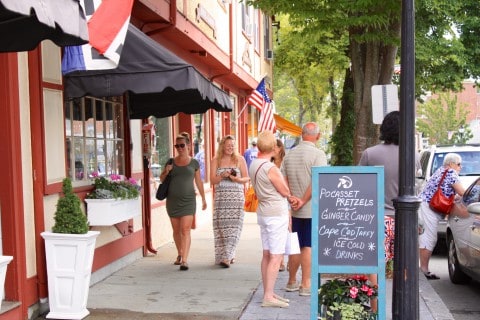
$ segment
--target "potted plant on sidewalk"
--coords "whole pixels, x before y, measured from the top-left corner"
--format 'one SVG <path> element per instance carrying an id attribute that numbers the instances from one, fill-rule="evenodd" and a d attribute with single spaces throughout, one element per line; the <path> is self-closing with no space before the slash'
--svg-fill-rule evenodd
<path id="1" fill-rule="evenodd" d="M 134 179 L 126 179 L 119 175 L 113 174 L 108 178 L 102 177 L 96 177 L 94 183 L 94 190 L 86 197 L 88 221 L 90 225 L 101 226 L 110 226 L 115 224 L 132 218 L 141 214 L 140 191 L 140 187 Z"/>
<path id="2" fill-rule="evenodd" d="M 96 239 L 99 234 L 99 231 L 90 231 L 87 219 L 81 208 L 82 203 L 73 190 L 70 178 L 64 178 L 62 190 L 64 195 L 58 201 L 54 218 L 55 222 L 51 232 L 44 232 L 40 235 L 45 239 L 45 245 L 47 268 L 49 300 L 50 311 L 46 318 L 63 319 L 82 319 L 90 313 L 86 308 L 90 283 L 90 278 Z"/>
<path id="3" fill-rule="evenodd" d="M 378 295 L 378 289 L 376 285 L 372 285 L 365 275 L 355 275 L 344 279 L 338 278 L 328 280 L 319 288 L 319 310 L 322 310 L 323 318 L 320 319 L 333 320 L 341 319 L 346 320 L 372 320 L 376 319 L 376 313 L 370 309 L 370 300 Z"/>

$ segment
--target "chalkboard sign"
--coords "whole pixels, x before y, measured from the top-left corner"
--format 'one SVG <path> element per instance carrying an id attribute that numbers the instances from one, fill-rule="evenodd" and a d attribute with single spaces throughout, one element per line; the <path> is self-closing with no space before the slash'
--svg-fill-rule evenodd
<path id="1" fill-rule="evenodd" d="M 378 232 L 377 183 L 377 174 L 353 173 L 349 174 L 339 173 L 322 174 L 318 182 L 318 264 L 323 265 L 377 266 L 378 251 L 377 236 Z"/>
<path id="2" fill-rule="evenodd" d="M 317 292 L 320 287 L 321 274 L 377 274 L 378 282 L 378 309 L 377 319 L 385 320 L 386 293 L 385 276 L 384 236 L 384 168 L 371 166 L 339 166 L 337 167 L 312 167 L 312 242 L 311 313 L 310 320 L 317 320 L 319 316 L 318 303 L 318 294 L 312 294 Z"/>

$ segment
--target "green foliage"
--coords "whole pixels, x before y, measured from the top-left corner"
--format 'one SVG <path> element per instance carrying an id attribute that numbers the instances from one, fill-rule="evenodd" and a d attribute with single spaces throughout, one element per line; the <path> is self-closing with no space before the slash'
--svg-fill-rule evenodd
<path id="1" fill-rule="evenodd" d="M 328 77 L 333 76 L 336 81 L 342 81 L 337 69 L 328 66 L 340 67 L 342 59 L 348 59 L 355 78 L 354 97 L 355 130 L 351 132 L 349 127 L 340 125 L 338 129 L 347 130 L 332 142 L 339 144 L 334 148 L 334 157 L 342 163 L 347 159 L 346 153 L 353 149 L 353 155 L 357 156 L 366 148 L 378 141 L 377 132 L 371 122 L 371 100 L 368 93 L 372 85 L 392 83 L 394 63 L 400 62 L 398 46 L 400 46 L 401 0 L 363 0 L 359 1 L 343 0 L 295 0 L 242 0 L 272 15 L 287 14 L 289 23 L 294 28 L 296 41 L 286 42 L 284 51 L 293 50 L 292 58 L 283 60 L 284 53 L 275 49 L 275 68 L 287 69 L 289 75 L 301 76 L 301 80 L 293 77 L 296 93 L 299 97 L 299 117 L 302 117 L 305 110 L 319 101 L 328 101 L 325 96 L 326 89 L 319 90 L 318 86 L 309 86 L 305 79 L 309 79 L 310 65 L 317 65 L 323 68 L 323 74 L 312 77 L 318 82 L 326 84 Z M 478 78 L 480 74 L 480 19 L 478 13 L 478 0 L 451 1 L 447 0 L 420 0 L 415 2 L 415 72 L 416 76 L 415 95 L 419 97 L 427 91 L 452 90 L 460 90 L 462 81 L 466 78 Z M 320 98 L 313 103 L 302 95 L 302 91 Z M 348 135 L 354 132 L 355 142 L 343 144 L 341 139 L 350 139 Z M 350 117 L 350 105 L 341 105 L 349 110 L 341 115 Z M 411 67 L 404 63 L 403 68 Z M 441 124 L 432 123 L 438 128 Z"/>
<path id="2" fill-rule="evenodd" d="M 127 180 L 120 180 L 120 176 L 112 175 L 112 181 L 104 177 L 99 177 L 95 179 L 94 184 L 94 190 L 86 196 L 89 199 L 135 199 L 139 197 L 140 191 L 140 186 L 135 183 L 137 182 L 131 179 Z"/>
<path id="3" fill-rule="evenodd" d="M 82 202 L 73 191 L 71 179 L 66 177 L 63 181 L 63 189 L 64 196 L 59 199 L 57 203 L 57 208 L 54 217 L 55 223 L 52 229 L 53 233 L 82 234 L 87 233 L 89 229 L 87 218 L 81 209 Z"/>
<path id="4" fill-rule="evenodd" d="M 335 302 L 334 304 L 327 309 L 327 318 L 321 318 L 324 319 L 330 319 L 353 320 L 376 320 L 377 318 L 376 313 L 370 311 L 365 309 L 365 307 L 360 304 L 356 303 L 339 303 Z M 338 315 L 338 317 L 335 316 Z"/>
<path id="5" fill-rule="evenodd" d="M 430 99 L 426 103 L 418 105 L 417 110 L 418 119 L 416 124 L 417 128 L 417 131 L 422 133 L 424 137 L 428 137 L 429 141 L 429 144 L 449 144 L 457 142 L 464 142 L 473 136 L 468 128 L 462 135 L 459 134 L 458 129 L 463 126 L 464 128 L 468 112 L 465 107 L 465 104 L 458 103 L 457 96 L 446 93 L 441 93 L 435 98 Z M 449 131 L 454 133 L 453 139 L 449 141 L 448 134 Z"/>
<path id="6" fill-rule="evenodd" d="M 333 134 L 331 143 L 332 147 L 332 154 L 331 165 L 336 166 L 344 165 L 343 166 L 355 165 L 353 162 L 353 156 L 352 152 L 353 148 L 353 134 L 355 127 L 355 116 L 353 98 L 354 100 L 353 84 L 353 80 L 349 69 L 346 69 L 345 82 L 343 90 L 342 101 L 341 100 L 342 107 L 340 115 L 340 122 Z"/>

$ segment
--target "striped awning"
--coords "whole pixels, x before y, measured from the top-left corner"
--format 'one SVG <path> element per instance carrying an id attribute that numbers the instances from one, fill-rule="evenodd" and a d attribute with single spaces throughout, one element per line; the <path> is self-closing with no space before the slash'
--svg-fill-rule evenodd
<path id="1" fill-rule="evenodd" d="M 11 52 L 28 51 L 36 48 L 41 41 L 49 39 L 59 46 L 76 45 L 80 45 L 88 43 L 88 33 L 87 24 L 84 12 L 78 0 L 0 0 L 0 52 Z"/>

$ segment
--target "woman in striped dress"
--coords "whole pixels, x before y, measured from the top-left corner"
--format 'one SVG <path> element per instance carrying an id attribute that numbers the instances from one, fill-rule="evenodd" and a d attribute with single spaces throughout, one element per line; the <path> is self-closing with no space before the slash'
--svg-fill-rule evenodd
<path id="1" fill-rule="evenodd" d="M 215 256 L 215 263 L 227 269 L 234 261 L 236 248 L 238 244 L 243 226 L 244 212 L 244 184 L 249 181 L 245 159 L 237 151 L 235 147 L 235 140 L 233 136 L 228 135 L 220 140 L 216 155 L 212 160 L 211 165 L 211 174 L 210 179 L 214 187 L 213 229 L 214 234 Z"/>

